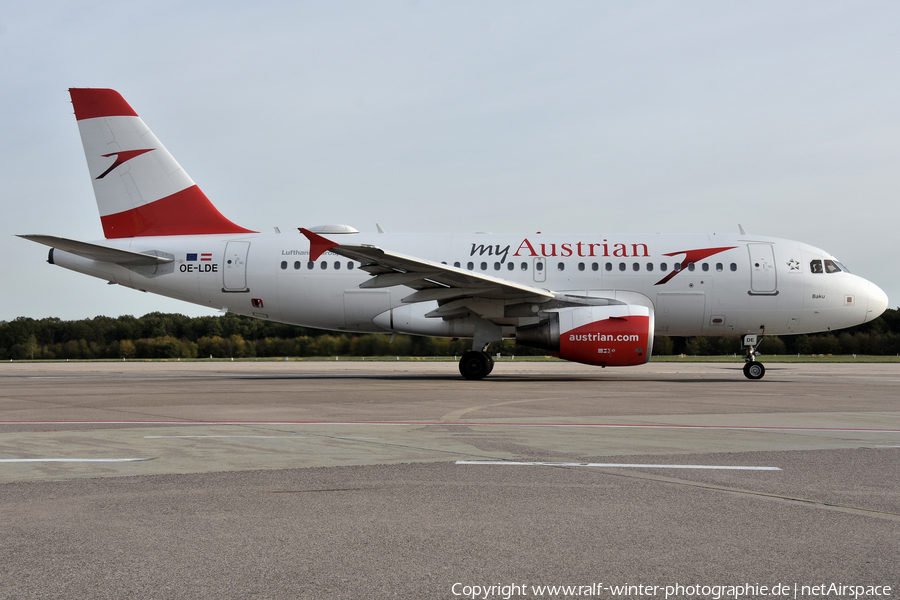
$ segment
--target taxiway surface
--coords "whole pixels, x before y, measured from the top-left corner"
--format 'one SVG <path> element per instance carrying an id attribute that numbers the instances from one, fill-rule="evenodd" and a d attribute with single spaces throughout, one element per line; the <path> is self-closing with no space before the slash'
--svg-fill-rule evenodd
<path id="1" fill-rule="evenodd" d="M 481 383 L 461 380 L 453 363 L 227 362 L 0 364 L 0 506 L 3 516 L 0 546 L 0 598 L 89 597 L 453 598 L 467 586 L 500 586 L 488 598 L 502 598 L 502 585 L 524 585 L 509 597 L 561 597 L 531 586 L 582 585 L 580 597 L 613 597 L 616 585 L 781 585 L 810 587 L 824 583 L 892 587 L 891 597 L 900 594 L 900 488 L 900 407 L 897 400 L 900 364 L 770 365 L 764 381 L 747 381 L 736 364 L 654 363 L 635 369 L 603 370 L 566 363 L 502 363 Z M 664 587 L 642 597 L 664 597 Z"/>

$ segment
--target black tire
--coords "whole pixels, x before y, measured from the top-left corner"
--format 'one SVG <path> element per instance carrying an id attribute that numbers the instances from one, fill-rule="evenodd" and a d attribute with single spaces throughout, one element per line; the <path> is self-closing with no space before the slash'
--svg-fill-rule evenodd
<path id="1" fill-rule="evenodd" d="M 748 379 L 755 380 L 762 379 L 765 374 L 765 368 L 763 364 L 755 361 L 744 363 L 743 372 Z"/>
<path id="2" fill-rule="evenodd" d="M 459 362 L 459 370 L 462 376 L 469 380 L 478 380 L 482 379 L 488 375 L 491 369 L 490 357 L 481 352 L 471 351 L 464 354 Z"/>

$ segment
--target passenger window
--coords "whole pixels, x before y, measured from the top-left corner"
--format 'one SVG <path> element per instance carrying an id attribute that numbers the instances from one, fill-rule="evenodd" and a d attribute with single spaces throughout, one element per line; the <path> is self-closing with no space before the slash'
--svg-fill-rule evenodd
<path id="1" fill-rule="evenodd" d="M 482 271 L 486 271 L 487 269 L 487 263 L 485 262 L 481 262 L 480 266 Z"/>
<path id="2" fill-rule="evenodd" d="M 591 267 L 592 269 L 592 271 L 598 271 L 599 269 L 599 264 L 595 262 L 593 262 Z"/>
<path id="3" fill-rule="evenodd" d="M 299 270 L 301 267 L 301 262 L 299 261 L 295 261 L 294 264 L 294 268 L 295 270 Z"/>
<path id="4" fill-rule="evenodd" d="M 508 264 L 507 262 L 507 268 L 509 271 L 513 271 L 514 269 L 514 264 L 513 262 L 509 262 Z"/>
<path id="5" fill-rule="evenodd" d="M 354 263 L 350 261 L 348 261 L 347 265 L 347 269 L 350 270 L 354 269 Z"/>
<path id="6" fill-rule="evenodd" d="M 543 262 L 537 262 L 535 265 L 536 270 L 541 271 L 545 270 L 544 269 L 544 265 Z"/>
<path id="7" fill-rule="evenodd" d="M 578 270 L 580 271 L 584 271 L 585 269 L 585 263 L 581 262 L 579 263 L 578 264 Z"/>
<path id="8" fill-rule="evenodd" d="M 820 274 L 824 272 L 821 260 L 812 260 L 810 264 L 810 269 L 811 273 Z"/>
<path id="9" fill-rule="evenodd" d="M 528 263 L 526 262 L 522 262 L 521 265 L 521 270 L 523 271 L 527 271 L 528 269 Z"/>
<path id="10" fill-rule="evenodd" d="M 668 267 L 667 263 L 666 262 L 662 262 L 660 265 L 660 270 L 664 272 L 667 271 Z"/>
<path id="11" fill-rule="evenodd" d="M 605 270 L 609 272 L 610 271 L 612 271 L 612 264 L 608 262 L 606 263 L 605 264 Z"/>
<path id="12" fill-rule="evenodd" d="M 564 271 L 565 269 L 565 265 L 563 262 L 559 262 L 558 265 L 558 270 L 560 271 Z"/>
<path id="13" fill-rule="evenodd" d="M 736 272 L 737 271 L 737 267 L 736 263 L 731 263 L 730 265 L 730 269 L 732 272 Z"/>
<path id="14" fill-rule="evenodd" d="M 692 272 L 695 270 L 695 262 L 694 264 L 693 262 L 688 264 L 688 270 Z"/>
<path id="15" fill-rule="evenodd" d="M 326 261 L 322 261 L 320 264 L 320 268 L 323 270 L 326 270 L 327 268 L 327 263 Z"/>
<path id="16" fill-rule="evenodd" d="M 499 262 L 495 262 L 494 265 L 494 269 L 495 271 L 499 271 L 501 267 L 500 263 Z"/>
<path id="17" fill-rule="evenodd" d="M 472 270 L 474 269 L 474 263 L 470 261 L 467 264 L 467 269 L 471 271 Z"/>
<path id="18" fill-rule="evenodd" d="M 724 267 L 722 263 L 717 263 L 716 266 L 716 271 L 718 272 L 722 272 Z"/>
<path id="19" fill-rule="evenodd" d="M 314 269 L 315 264 L 313 261 L 309 261 L 307 264 L 307 268 L 310 270 Z"/>
<path id="20" fill-rule="evenodd" d="M 621 263 L 619 263 L 619 271 L 620 271 L 624 272 L 626 269 L 627 268 L 625 263 L 623 262 Z"/>
<path id="21" fill-rule="evenodd" d="M 457 262 L 454 262 L 453 266 L 457 268 L 460 268 L 460 262 L 456 261 Z"/>
<path id="22" fill-rule="evenodd" d="M 282 261 L 281 264 L 281 269 L 287 269 L 288 265 L 287 261 Z"/>
<path id="23" fill-rule="evenodd" d="M 633 271 L 638 272 L 640 269 L 640 264 L 636 262 L 632 264 Z"/>
<path id="24" fill-rule="evenodd" d="M 673 269 L 676 271 L 680 271 L 681 269 L 681 264 L 680 262 L 676 262 L 674 265 Z"/>
<path id="25" fill-rule="evenodd" d="M 341 264 L 339 261 L 335 261 L 334 264 L 334 269 L 339 271 Z"/>
<path id="26" fill-rule="evenodd" d="M 824 264 L 826 273 L 834 273 L 842 271 L 835 263 L 834 261 L 825 259 Z"/>
<path id="27" fill-rule="evenodd" d="M 708 272 L 709 270 L 709 266 L 707 263 L 703 263 L 702 265 L 702 269 L 704 272 Z"/>
<path id="28" fill-rule="evenodd" d="M 648 272 L 649 272 L 653 271 L 654 267 L 653 263 L 649 263 L 649 261 L 646 266 Z"/>

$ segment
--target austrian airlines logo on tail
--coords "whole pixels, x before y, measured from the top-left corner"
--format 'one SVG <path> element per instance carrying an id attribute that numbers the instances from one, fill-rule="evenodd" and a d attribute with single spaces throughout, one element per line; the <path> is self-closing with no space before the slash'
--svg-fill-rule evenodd
<path id="1" fill-rule="evenodd" d="M 102 155 L 105 158 L 116 156 L 114 163 L 109 168 L 95 179 L 103 179 L 108 174 L 122 164 L 138 156 L 153 150 L 152 148 L 150 149 L 146 149 L 123 151 Z"/>

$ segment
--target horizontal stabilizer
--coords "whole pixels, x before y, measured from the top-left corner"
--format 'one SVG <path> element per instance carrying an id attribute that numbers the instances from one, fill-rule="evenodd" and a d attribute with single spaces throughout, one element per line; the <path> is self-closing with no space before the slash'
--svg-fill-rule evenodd
<path id="1" fill-rule="evenodd" d="M 17 235 L 20 237 L 92 260 L 117 264 L 125 266 L 147 266 L 164 264 L 174 262 L 173 258 L 165 257 L 119 249 L 60 237 L 43 235 Z"/>

